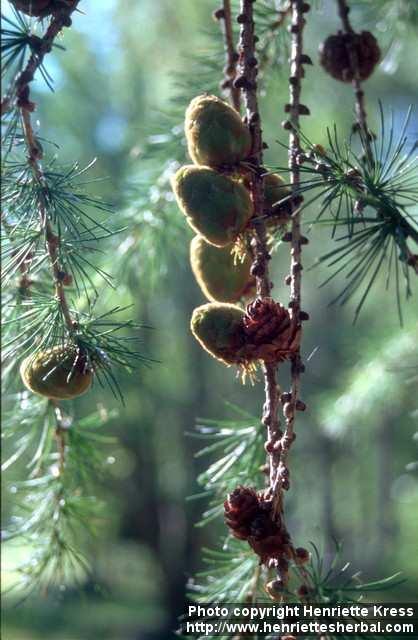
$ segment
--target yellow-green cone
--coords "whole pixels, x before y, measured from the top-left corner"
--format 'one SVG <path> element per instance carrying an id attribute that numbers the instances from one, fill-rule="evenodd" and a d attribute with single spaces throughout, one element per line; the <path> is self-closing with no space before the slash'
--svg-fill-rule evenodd
<path id="1" fill-rule="evenodd" d="M 244 185 L 225 176 L 208 167 L 197 167 L 190 164 L 179 169 L 173 179 L 172 184 L 179 206 L 185 215 L 190 226 L 204 237 L 206 241 L 215 246 L 222 247 L 235 241 L 239 235 L 244 229 L 253 213 L 253 205 L 248 191 Z"/>
<path id="2" fill-rule="evenodd" d="M 291 211 L 290 200 L 286 201 L 281 204 L 277 204 L 280 200 L 290 195 L 291 191 L 286 185 L 285 180 L 278 174 L 269 174 L 264 177 L 264 204 L 266 209 L 268 209 L 269 217 L 266 222 L 272 224 L 284 224 L 290 220 Z"/>
<path id="3" fill-rule="evenodd" d="M 234 165 L 248 156 L 251 150 L 251 136 L 249 130 L 242 121 L 240 115 L 229 105 L 213 95 L 200 95 L 193 99 L 186 111 L 185 128 L 189 154 L 195 164 L 215 167 L 223 165 Z"/>
<path id="4" fill-rule="evenodd" d="M 264 177 L 264 194 L 265 204 L 270 207 L 274 207 L 279 201 L 290 194 L 291 192 L 284 179 L 280 174 L 269 174 Z"/>
<path id="5" fill-rule="evenodd" d="M 71 399 L 81 395 L 88 390 L 92 382 L 93 374 L 91 370 L 87 368 L 86 358 L 73 345 L 57 346 L 27 357 L 21 364 L 20 373 L 25 386 L 33 392 L 51 399 L 60 400 Z"/>
<path id="6" fill-rule="evenodd" d="M 239 307 L 231 304 L 219 303 L 208 303 L 195 309 L 192 315 L 191 324 L 191 331 L 204 349 L 211 355 L 220 361 L 228 365 L 241 363 L 238 354 L 245 343 L 245 337 L 243 331 L 243 323 L 244 311 Z"/>
<path id="7" fill-rule="evenodd" d="M 231 253 L 231 244 L 219 249 L 207 243 L 202 236 L 198 235 L 193 238 L 190 247 L 190 259 L 192 270 L 199 286 L 208 300 L 213 301 L 234 303 L 238 301 L 244 296 L 248 296 L 254 291 L 255 279 L 251 276 L 250 271 L 252 262 L 251 255 L 247 252 L 243 260 L 234 264 L 234 257 Z"/>

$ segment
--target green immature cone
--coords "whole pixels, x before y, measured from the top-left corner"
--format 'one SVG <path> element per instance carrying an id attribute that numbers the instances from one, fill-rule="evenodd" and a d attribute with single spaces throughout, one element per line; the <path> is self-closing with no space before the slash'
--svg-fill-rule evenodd
<path id="1" fill-rule="evenodd" d="M 24 384 L 31 391 L 50 399 L 59 400 L 71 399 L 81 395 L 87 391 L 91 385 L 93 377 L 93 372 L 87 365 L 87 358 L 74 345 L 57 346 L 27 357 L 21 364 L 20 373 Z"/>
<path id="2" fill-rule="evenodd" d="M 217 303 L 208 303 L 195 309 L 192 315 L 191 324 L 191 331 L 203 348 L 211 355 L 223 363 L 228 365 L 240 363 L 239 353 L 245 342 L 245 337 L 243 331 L 243 325 L 244 311 L 239 307 L 231 304 Z"/>
<path id="3" fill-rule="evenodd" d="M 193 273 L 201 290 L 208 300 L 213 301 L 234 303 L 254 292 L 255 286 L 255 279 L 250 273 L 252 262 L 251 255 L 246 251 L 243 261 L 239 261 L 235 264 L 230 244 L 220 249 L 209 244 L 199 235 L 193 238 L 190 247 L 190 260 Z"/>
<path id="4" fill-rule="evenodd" d="M 264 182 L 264 199 L 265 205 L 271 208 L 278 206 L 278 202 L 289 195 L 292 191 L 286 186 L 286 182 L 280 174 L 268 174 L 264 176 L 263 184 Z"/>
<path id="5" fill-rule="evenodd" d="M 211 95 L 200 95 L 193 99 L 186 111 L 185 128 L 189 154 L 195 164 L 216 167 L 224 165 L 235 165 L 245 158 L 250 154 L 252 141 L 250 132 L 235 109 L 215 96 Z"/>
<path id="6" fill-rule="evenodd" d="M 197 233 L 201 234 L 208 243 L 218 247 L 223 247 L 234 242 L 246 226 L 253 213 L 253 206 L 249 192 L 244 185 L 217 172 L 210 168 L 188 165 L 179 169 L 172 180 L 172 186 L 180 208 L 185 215 L 189 224 Z"/>
<path id="7" fill-rule="evenodd" d="M 236 305 L 221 303 L 208 303 L 197 308 L 193 313 L 191 323 L 192 332 L 203 348 L 213 356 L 227 365 L 237 364 L 244 376 L 247 372 L 251 376 L 255 368 L 257 361 L 261 360 L 265 362 L 278 363 L 291 358 L 299 348 L 301 331 L 300 324 L 293 321 L 287 308 L 270 298 L 257 297 L 254 301 L 247 305 L 245 311 Z"/>
<path id="8" fill-rule="evenodd" d="M 291 195 L 291 190 L 287 187 L 284 179 L 278 174 L 269 174 L 264 177 L 264 206 L 266 211 L 267 217 L 266 223 L 273 226 L 284 225 L 290 220 L 291 214 L 291 203 L 289 199 L 280 204 L 279 201 Z"/>

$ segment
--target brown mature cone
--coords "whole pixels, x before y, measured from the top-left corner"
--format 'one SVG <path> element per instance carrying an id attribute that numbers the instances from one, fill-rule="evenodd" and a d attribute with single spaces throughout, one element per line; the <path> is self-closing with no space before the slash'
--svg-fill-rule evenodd
<path id="1" fill-rule="evenodd" d="M 253 522 L 251 528 L 251 535 L 248 539 L 249 544 L 257 555 L 259 555 L 261 564 L 265 564 L 271 559 L 278 559 L 286 557 L 290 558 L 289 541 L 289 537 L 271 518 L 271 507 L 267 508 L 268 503 L 260 504 L 260 514 Z"/>
<path id="2" fill-rule="evenodd" d="M 357 59 L 359 76 L 359 80 L 365 80 L 371 75 L 381 56 L 380 48 L 376 39 L 369 31 L 363 31 L 360 33 L 344 33 L 340 31 L 337 34 L 329 36 L 320 46 L 319 50 L 320 58 L 320 63 L 329 74 L 334 78 L 343 82 L 351 82 L 354 77 L 354 72 L 350 58 L 350 50 L 354 52 Z"/>
<path id="3" fill-rule="evenodd" d="M 247 356 L 263 360 L 267 362 L 281 362 L 288 358 L 299 346 L 301 329 L 293 324 L 288 310 L 279 303 L 270 298 L 257 298 L 247 306 L 243 321 L 245 338 L 245 348 Z"/>
<path id="4" fill-rule="evenodd" d="M 225 522 L 231 530 L 233 535 L 238 539 L 247 540 L 251 533 L 251 523 L 258 513 L 259 507 L 259 500 L 256 492 L 254 489 L 241 486 L 238 486 L 228 497 L 224 504 Z"/>
<path id="5" fill-rule="evenodd" d="M 271 511 L 272 507 L 271 502 L 267 501 L 263 494 L 259 494 L 252 488 L 238 486 L 228 497 L 224 504 L 225 521 L 235 538 L 247 541 L 254 551 L 260 558 L 260 563 L 266 563 L 271 559 L 278 559 L 286 557 L 290 557 L 288 544 L 289 540 L 287 533 L 281 529 L 280 522 L 273 521 Z"/>

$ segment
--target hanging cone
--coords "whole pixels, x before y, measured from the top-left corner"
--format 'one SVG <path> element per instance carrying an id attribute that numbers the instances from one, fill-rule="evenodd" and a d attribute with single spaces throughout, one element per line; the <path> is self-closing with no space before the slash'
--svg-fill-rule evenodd
<path id="1" fill-rule="evenodd" d="M 235 303 L 243 297 L 249 297 L 255 292 L 255 279 L 250 273 L 252 259 L 249 251 L 245 253 L 242 261 L 235 261 L 232 252 L 232 244 L 219 248 L 207 243 L 202 236 L 197 235 L 191 242 L 190 249 L 190 259 L 192 270 L 198 284 L 206 298 L 211 301 Z"/>
<path id="2" fill-rule="evenodd" d="M 272 503 L 266 499 L 262 493 L 257 493 L 253 488 L 238 486 L 227 498 L 224 504 L 224 510 L 225 522 L 230 529 L 233 536 L 241 540 L 246 540 L 260 559 L 260 563 L 266 563 L 272 559 L 276 560 L 290 558 L 291 554 L 289 536 L 282 528 L 280 519 L 273 521 Z"/>
<path id="3" fill-rule="evenodd" d="M 289 312 L 284 306 L 270 298 L 258 298 L 248 305 L 243 320 L 245 339 L 245 353 L 248 360 L 260 359 L 266 362 L 280 362 L 286 360 L 295 352 L 299 345 L 301 332 L 300 326 L 295 326 L 291 319 Z"/>
<path id="4" fill-rule="evenodd" d="M 245 228 L 253 212 L 253 205 L 248 191 L 242 184 L 227 177 L 207 167 L 197 167 L 189 165 L 179 169 L 172 180 L 172 186 L 180 208 L 185 215 L 189 224 L 196 232 L 201 234 L 207 242 L 215 246 L 222 247 L 234 242 Z"/>
<path id="5" fill-rule="evenodd" d="M 354 77 L 354 71 L 350 54 L 350 50 L 354 51 L 356 60 L 358 64 L 359 80 L 366 80 L 373 72 L 381 57 L 380 49 L 376 38 L 368 31 L 363 31 L 360 33 L 344 33 L 340 31 L 335 35 L 330 35 L 319 47 L 320 63 L 327 72 L 334 78 L 343 82 L 351 82 Z"/>
<path id="6" fill-rule="evenodd" d="M 264 177 L 264 206 L 266 217 L 266 223 L 269 228 L 276 228 L 281 226 L 285 227 L 290 220 L 292 211 L 291 199 L 280 202 L 283 199 L 291 195 L 291 190 L 286 184 L 284 179 L 278 174 L 269 174 Z"/>
<path id="7" fill-rule="evenodd" d="M 258 298 L 248 305 L 245 312 L 238 306 L 222 303 L 208 303 L 195 309 L 192 316 L 191 325 L 192 332 L 203 348 L 216 358 L 227 365 L 236 364 L 251 372 L 251 366 L 259 360 L 266 362 L 281 362 L 291 357 L 296 351 L 299 345 L 301 331 L 300 326 L 295 326 L 290 317 L 288 310 L 279 303 L 274 301 L 270 298 Z"/>
<path id="8" fill-rule="evenodd" d="M 20 372 L 24 385 L 33 392 L 51 399 L 60 400 L 71 399 L 81 395 L 87 391 L 91 385 L 93 377 L 93 372 L 88 366 L 87 359 L 75 345 L 64 345 L 51 348 L 29 356 L 21 363 Z"/>
<path id="9" fill-rule="evenodd" d="M 185 128 L 189 154 L 195 164 L 216 167 L 224 165 L 232 166 L 238 163 L 249 155 L 251 150 L 251 135 L 247 127 L 242 121 L 240 115 L 229 105 L 213 95 L 200 95 L 193 99 L 186 111 Z"/>
<path id="10" fill-rule="evenodd" d="M 215 358 L 228 365 L 241 363 L 241 349 L 244 347 L 245 337 L 243 329 L 243 323 L 244 311 L 239 307 L 231 304 L 219 303 L 208 303 L 195 309 L 192 315 L 191 324 L 192 333 L 206 351 Z"/>

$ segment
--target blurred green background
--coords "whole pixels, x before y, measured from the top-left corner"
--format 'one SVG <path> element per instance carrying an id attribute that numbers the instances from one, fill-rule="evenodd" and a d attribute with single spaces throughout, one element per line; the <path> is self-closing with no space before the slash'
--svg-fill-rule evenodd
<path id="1" fill-rule="evenodd" d="M 192 277 L 187 256 L 190 234 L 179 212 L 176 224 L 165 223 L 159 231 L 160 241 L 154 252 L 154 277 L 151 282 L 146 265 L 153 250 L 138 237 L 126 269 L 122 260 L 129 229 L 100 257 L 106 270 L 117 274 L 116 291 L 103 294 L 111 304 L 133 303 L 135 318 L 154 327 L 143 336 L 147 354 L 161 362 L 121 378 L 126 405 L 103 430 L 119 437 L 118 445 L 102 453 L 109 462 L 109 473 L 96 489 L 107 505 L 99 539 L 92 544 L 93 578 L 80 591 L 69 588 L 59 598 L 36 595 L 17 608 L 12 598 L 4 599 L 3 640 L 153 640 L 169 638 L 184 607 L 186 579 L 201 566 L 200 546 L 215 544 L 224 530 L 221 521 L 201 530 L 194 527 L 203 505 L 185 498 L 197 491 L 196 476 L 204 462 L 195 459 L 196 442 L 184 434 L 192 429 L 197 417 L 225 419 L 234 415 L 224 402 L 228 400 L 258 416 L 262 402 L 262 385 L 244 387 L 224 368 L 200 350 L 189 332 L 191 310 L 204 300 Z M 417 298 L 405 305 L 404 328 L 399 327 L 394 294 L 385 292 L 382 278 L 355 326 L 352 322 L 355 301 L 343 307 L 326 306 L 343 286 L 343 276 L 324 288 L 317 288 L 328 273 L 325 267 L 304 272 L 304 307 L 309 313 L 303 349 L 308 366 L 303 381 L 303 396 L 310 410 L 297 418 L 297 441 L 292 451 L 292 489 L 287 500 L 290 529 L 299 545 L 313 541 L 330 557 L 333 537 L 344 542 L 344 557 L 367 578 L 380 578 L 401 570 L 409 580 L 384 596 L 391 601 L 418 598 L 418 469 Z M 130 0 L 83 0 L 63 41 L 67 51 L 52 54 L 46 65 L 55 81 L 55 94 L 35 83 L 41 134 L 59 144 L 59 157 L 65 161 L 79 160 L 82 165 L 97 156 L 95 174 L 106 178 L 91 187 L 114 205 L 115 227 L 128 208 L 134 218 L 145 212 L 134 191 L 153 161 L 141 161 L 148 136 L 161 131 L 164 111 L 175 93 L 175 74 L 188 69 L 194 56 L 206 53 L 204 30 L 212 25 L 211 14 L 218 4 L 204 0 Z M 310 139 L 326 145 L 326 126 L 334 123 L 347 135 L 353 118 L 351 88 L 331 80 L 317 65 L 318 42 L 337 28 L 334 2 L 323 1 L 312 13 L 307 32 L 307 51 L 316 63 L 307 69 L 303 100 L 313 115 L 303 123 Z M 381 66 L 366 85 L 370 120 L 376 124 L 378 99 L 394 111 L 398 130 L 409 104 L 416 100 L 416 32 L 411 27 L 391 32 L 388 21 L 374 27 L 385 54 Z M 287 96 L 286 71 L 276 67 L 266 78 L 261 104 L 265 135 L 270 147 L 265 161 L 284 165 L 286 153 L 275 141 L 287 142 L 280 125 Z M 271 264 L 276 298 L 286 300 L 288 293 L 282 284 L 289 255 L 282 246 Z M 29 551 L 23 546 L 3 545 L 4 587 L 14 582 L 13 566 Z M 307 266 L 329 246 L 328 232 L 315 228 L 304 260 Z M 99 389 L 80 402 L 80 413 L 98 402 L 112 407 L 111 397 Z M 14 498 L 4 486 L 3 517 L 8 519 Z M 415 112 L 408 127 L 416 139 L 418 117 Z"/>

